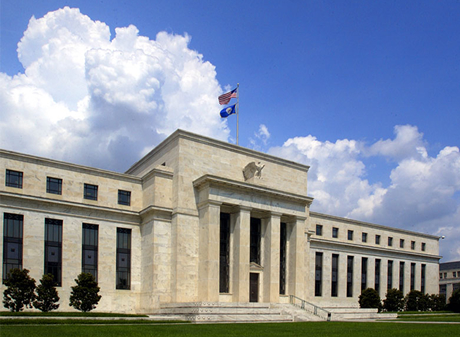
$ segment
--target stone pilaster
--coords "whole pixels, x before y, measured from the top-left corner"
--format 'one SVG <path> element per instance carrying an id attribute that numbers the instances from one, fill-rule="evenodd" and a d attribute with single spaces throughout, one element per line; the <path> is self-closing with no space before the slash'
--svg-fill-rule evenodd
<path id="1" fill-rule="evenodd" d="M 304 259 L 305 250 L 304 247 L 305 242 L 304 238 L 305 232 L 305 218 L 296 217 L 295 220 L 289 223 L 290 231 L 289 240 L 288 263 L 288 293 L 303 299 L 305 298 L 304 279 L 305 272 Z"/>
<path id="2" fill-rule="evenodd" d="M 263 284 L 263 302 L 279 302 L 280 253 L 280 224 L 281 214 L 277 213 L 271 213 L 269 218 L 262 219 L 262 224 L 265 229 L 264 246 L 264 260 L 263 265 L 264 269 Z"/>
<path id="3" fill-rule="evenodd" d="M 203 301 L 219 302 L 219 254 L 220 232 L 220 208 L 221 204 L 216 202 L 208 202 L 199 208 L 199 221 L 200 225 L 199 229 L 200 233 L 199 242 L 199 273 L 198 296 Z"/>
<path id="4" fill-rule="evenodd" d="M 249 302 L 249 279 L 250 265 L 249 261 L 250 247 L 250 208 L 243 207 L 239 207 L 238 212 L 232 214 L 231 217 L 232 227 L 234 228 L 233 235 L 233 247 L 234 251 L 233 256 L 233 302 Z"/>

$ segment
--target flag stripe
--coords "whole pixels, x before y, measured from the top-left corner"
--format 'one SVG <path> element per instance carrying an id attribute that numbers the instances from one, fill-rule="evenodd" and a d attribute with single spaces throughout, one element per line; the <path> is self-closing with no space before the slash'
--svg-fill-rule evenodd
<path id="1" fill-rule="evenodd" d="M 237 90 L 236 88 L 231 91 L 221 95 L 221 96 L 218 97 L 219 103 L 220 105 L 224 105 L 229 103 L 231 99 L 232 98 L 236 98 L 237 96 Z"/>

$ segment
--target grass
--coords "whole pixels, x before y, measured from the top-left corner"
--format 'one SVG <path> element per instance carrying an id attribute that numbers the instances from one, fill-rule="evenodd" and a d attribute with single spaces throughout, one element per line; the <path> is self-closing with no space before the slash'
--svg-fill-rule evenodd
<path id="1" fill-rule="evenodd" d="M 238 336 L 254 336 L 275 337 L 292 336 L 325 337 L 329 336 L 340 337 L 347 337 L 351 335 L 358 337 L 388 337 L 405 337 L 409 336 L 426 337 L 445 335 L 460 335 L 460 325 L 444 324 L 418 324 L 384 323 L 330 322 L 308 322 L 306 323 L 276 323 L 254 324 L 197 324 L 159 325 L 67 325 L 9 326 L 0 326 L 1 337 L 18 336 L 34 337 L 39 336 L 56 336 L 60 335 L 71 336 L 96 336 L 100 337 L 109 336 L 172 336 L 191 337 L 196 336 L 200 337 L 215 336 L 229 337 Z"/>

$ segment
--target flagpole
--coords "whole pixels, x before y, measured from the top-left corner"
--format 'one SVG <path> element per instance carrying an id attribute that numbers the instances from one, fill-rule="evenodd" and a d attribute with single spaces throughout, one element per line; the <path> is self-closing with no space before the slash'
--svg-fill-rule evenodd
<path id="1" fill-rule="evenodd" d="M 237 83 L 237 103 L 236 107 L 237 121 L 237 130 L 236 141 L 236 145 L 239 145 L 239 83 Z"/>

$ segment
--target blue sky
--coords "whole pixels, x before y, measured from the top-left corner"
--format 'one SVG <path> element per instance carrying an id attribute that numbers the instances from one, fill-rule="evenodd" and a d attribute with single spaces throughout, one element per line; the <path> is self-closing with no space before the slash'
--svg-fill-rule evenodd
<path id="1" fill-rule="evenodd" d="M 442 261 L 460 258 L 460 132 L 460 1 L 454 1 L 78 1 L 22 1 L 0 0 L 0 91 L 0 114 L 4 123 L 0 123 L 0 147 L 13 150 L 122 172 L 134 161 L 178 127 L 235 143 L 237 118 L 219 119 L 218 95 L 240 83 L 240 145 L 311 165 L 309 189 L 314 199 L 313 210 L 447 237 L 441 244 Z M 20 130 L 9 130 L 7 121 L 20 123 Z M 139 31 L 126 29 L 117 37 L 116 29 L 132 25 Z M 79 9 L 79 13 L 61 10 L 66 6 Z M 142 125 L 138 138 L 131 135 Z M 37 20 L 35 25 L 28 24 L 32 16 Z M 104 29 L 110 29 L 110 38 L 105 37 Z M 166 33 L 157 39 L 158 32 Z M 148 40 L 141 43 L 141 35 Z"/>

